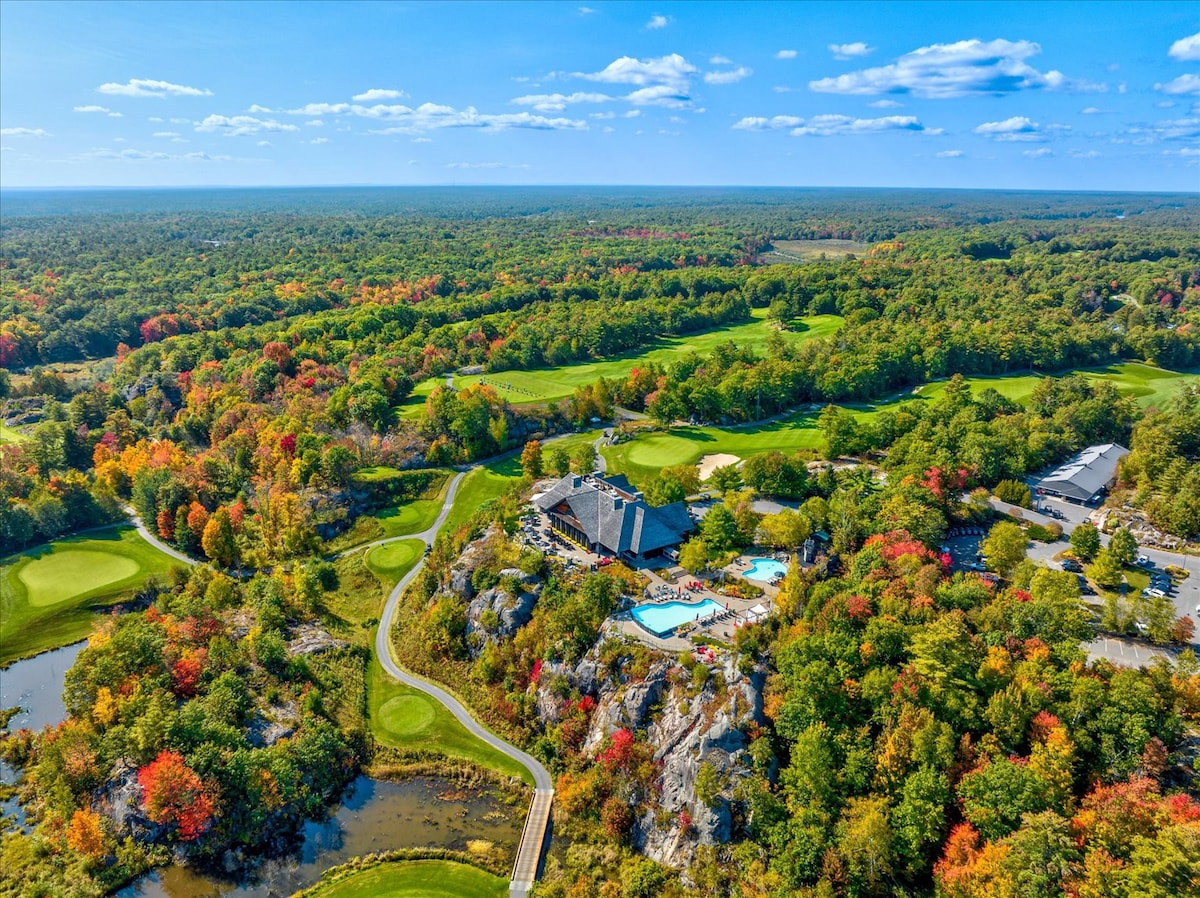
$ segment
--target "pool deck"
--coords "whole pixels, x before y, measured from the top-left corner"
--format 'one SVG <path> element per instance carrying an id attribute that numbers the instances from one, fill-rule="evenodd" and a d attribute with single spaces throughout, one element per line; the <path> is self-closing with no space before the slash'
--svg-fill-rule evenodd
<path id="1" fill-rule="evenodd" d="M 628 611 L 613 615 L 607 625 L 611 632 L 624 635 L 661 650 L 672 651 L 688 650 L 694 647 L 690 637 L 696 635 L 731 643 L 736 631 L 735 624 L 739 616 L 753 606 L 761 604 L 770 608 L 779 590 L 766 583 L 743 578 L 751 557 L 771 557 L 766 552 L 739 557 L 726 567 L 709 573 L 707 577 L 696 576 L 677 566 L 663 568 L 639 567 L 639 572 L 647 576 L 650 581 L 637 605 L 678 601 L 698 603 L 708 599 L 722 605 L 734 614 L 724 619 L 685 625 L 666 637 L 655 636 L 636 621 Z M 762 596 L 742 599 L 721 594 L 714 589 L 722 576 L 727 584 L 742 579 L 764 591 Z M 683 584 L 697 581 L 702 584 L 702 589 L 694 591 L 685 589 Z"/>

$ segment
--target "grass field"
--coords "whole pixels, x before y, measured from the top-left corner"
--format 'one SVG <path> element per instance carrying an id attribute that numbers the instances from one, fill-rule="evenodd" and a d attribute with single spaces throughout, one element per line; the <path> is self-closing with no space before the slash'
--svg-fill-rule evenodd
<path id="1" fill-rule="evenodd" d="M 1110 381 L 1124 395 L 1134 397 L 1141 407 L 1162 406 L 1171 399 L 1182 384 L 1200 380 L 1200 374 L 1175 372 L 1136 362 L 1127 362 L 1099 368 L 1082 369 L 1078 372 L 1093 381 Z M 1013 376 L 973 377 L 966 379 L 975 391 L 991 387 L 1010 399 L 1023 404 L 1029 400 L 1034 388 L 1043 375 L 1017 375 Z M 937 399 L 944 392 L 946 381 L 939 381 L 914 389 L 914 396 L 924 399 Z"/>
<path id="2" fill-rule="evenodd" d="M 470 734 L 444 706 L 420 692 L 395 681 L 384 672 L 377 659 L 372 658 L 368 674 L 368 716 L 372 735 L 382 744 L 402 749 L 440 752 L 448 757 L 465 759 L 509 776 L 516 776 L 531 786 L 533 782 L 528 771 L 520 764 Z"/>
<path id="3" fill-rule="evenodd" d="M 367 551 L 365 562 L 367 567 L 378 577 L 385 587 L 389 590 L 412 568 L 423 553 L 425 544 L 420 539 L 407 539 L 375 547 Z"/>
<path id="4" fill-rule="evenodd" d="M 0 565 L 0 664 L 73 642 L 88 635 L 94 609 L 119 600 L 153 576 L 166 578 L 174 562 L 140 538 L 133 527 L 116 527 L 97 533 L 63 539 L 5 558 Z"/>
<path id="5" fill-rule="evenodd" d="M 0 424 L 0 444 L 21 442 L 30 439 L 27 435 L 20 431 L 2 424 Z"/>
<path id="6" fill-rule="evenodd" d="M 470 518 L 481 506 L 503 495 L 510 485 L 522 478 L 518 455 L 514 454 L 500 460 L 487 464 L 468 473 L 460 485 L 451 510 L 443 526 L 444 531 L 451 532 Z M 601 435 L 600 429 L 557 437 L 543 443 L 544 454 L 553 448 L 563 448 L 569 453 L 574 453 L 582 446 L 596 441 Z"/>
<path id="7" fill-rule="evenodd" d="M 451 471 L 440 470 L 441 479 L 434 482 L 421 498 L 387 507 L 371 514 L 358 516 L 352 527 L 329 542 L 325 548 L 332 553 L 341 552 L 356 546 L 382 539 L 420 533 L 432 526 L 438 515 L 451 479 Z M 385 468 L 366 468 L 356 473 L 356 478 L 360 483 L 369 484 L 374 480 L 383 480 L 395 469 Z"/>
<path id="8" fill-rule="evenodd" d="M 505 898 L 508 894 L 509 884 L 507 880 L 466 864 L 440 860 L 418 860 L 385 863 L 354 874 L 325 886 L 318 886 L 306 893 L 306 898 Z"/>
<path id="9" fill-rule="evenodd" d="M 624 379 L 636 367 L 650 362 L 668 364 L 692 351 L 706 356 L 719 344 L 731 341 L 740 346 L 764 350 L 771 334 L 777 331 L 766 320 L 766 309 L 755 309 L 751 321 L 686 336 L 661 338 L 652 346 L 611 359 L 578 363 L 542 369 L 509 371 L 454 377 L 453 382 L 458 389 L 481 381 L 494 387 L 500 395 L 515 404 L 553 401 L 567 397 L 579 386 L 591 383 L 602 377 Z M 785 339 L 795 341 L 824 337 L 836 332 L 843 325 L 843 319 L 835 314 L 795 319 L 790 330 L 780 332 Z M 402 418 L 416 417 L 422 412 L 425 400 L 437 384 L 444 383 L 444 378 L 434 378 L 421 382 L 397 411 Z"/>
<path id="10" fill-rule="evenodd" d="M 743 458 L 773 450 L 788 452 L 804 449 L 819 449 L 821 444 L 816 412 L 799 412 L 784 419 L 766 424 L 735 427 L 679 427 L 666 432 L 647 433 L 622 444 L 601 448 L 610 471 L 624 473 L 635 483 L 643 484 L 667 466 L 697 462 L 704 454 L 729 453 Z M 1111 381 L 1122 394 L 1134 396 L 1142 407 L 1163 403 L 1171 397 L 1181 384 L 1200 379 L 1200 374 L 1172 372 L 1139 363 L 1124 363 L 1101 368 L 1080 370 L 1089 379 Z M 1020 403 L 1027 402 L 1040 375 L 1016 375 L 1004 377 L 973 377 L 966 380 L 977 391 L 989 387 Z M 862 420 L 867 420 L 884 407 L 912 399 L 935 400 L 944 393 L 946 381 L 938 381 L 914 389 L 912 393 L 874 406 L 842 406 Z"/>
<path id="11" fill-rule="evenodd" d="M 763 260 L 769 263 L 774 262 L 812 261 L 823 258 L 831 260 L 843 259 L 849 255 L 862 255 L 870 250 L 871 245 L 850 240 L 840 239 L 821 239 L 817 240 L 779 240 L 773 242 L 771 251 L 763 254 Z"/>

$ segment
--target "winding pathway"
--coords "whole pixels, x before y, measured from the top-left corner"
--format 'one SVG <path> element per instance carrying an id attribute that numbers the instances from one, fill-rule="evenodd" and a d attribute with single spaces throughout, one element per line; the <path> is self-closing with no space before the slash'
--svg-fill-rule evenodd
<path id="1" fill-rule="evenodd" d="M 477 722 L 459 700 L 441 687 L 404 671 L 396 662 L 391 650 L 390 631 L 400 597 L 423 568 L 426 559 L 423 555 L 408 573 L 398 582 L 389 595 L 379 621 L 375 642 L 376 654 L 385 671 L 397 680 L 430 696 L 444 705 L 471 734 L 524 766 L 534 778 L 535 791 L 521 839 L 510 885 L 510 898 L 523 898 L 532 886 L 541 857 L 553 794 L 553 781 L 549 772 L 533 757 L 496 736 Z M 430 546 L 449 514 L 458 489 L 466 472 L 460 472 L 452 479 L 437 520 L 427 529 L 419 533 L 378 541 L 369 545 L 377 545 L 400 539 L 418 539 Z"/>
<path id="2" fill-rule="evenodd" d="M 175 549 L 161 540 L 149 530 L 134 508 L 130 505 L 122 505 L 129 517 L 129 520 L 135 527 L 142 538 L 161 552 L 174 559 L 190 566 L 196 565 L 202 562 Z"/>

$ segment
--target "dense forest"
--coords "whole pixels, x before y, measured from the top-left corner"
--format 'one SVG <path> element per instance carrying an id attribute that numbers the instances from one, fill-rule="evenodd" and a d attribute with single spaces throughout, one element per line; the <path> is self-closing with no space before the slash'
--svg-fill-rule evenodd
<path id="1" fill-rule="evenodd" d="M 670 896 L 1177 896 L 1200 883 L 1200 811 L 1193 767 L 1200 670 L 1190 650 L 1136 671 L 1086 659 L 1093 632 L 1075 576 L 1037 566 L 1010 550 L 985 496 L 1096 441 L 1127 444 L 1120 491 L 1166 533 L 1200 534 L 1200 391 L 1193 387 L 1145 411 L 1115 388 L 1068 372 L 1132 359 L 1177 372 L 1200 366 L 1200 205 L 1193 196 L 868 191 L 499 190 L 6 193 L 0 228 L 0 554 L 7 555 L 136 513 L 162 541 L 210 563 L 143 589 L 137 610 L 104 619 L 67 679 L 68 721 L 48 732 L 5 735 L 4 757 L 22 765 L 34 833 L 4 835 L 3 865 L 22 872 L 0 894 L 98 895 L 175 853 L 203 865 L 230 851 L 265 854 L 335 798 L 374 751 L 364 723 L 367 613 L 352 621 L 339 606 L 349 582 L 334 555 L 383 504 L 429 501 L 452 468 L 526 449 L 509 492 L 443 530 L 401 606 L 396 655 L 420 674 L 469 688 L 473 712 L 538 757 L 557 776 L 556 825 L 571 848 L 552 858 L 537 894 L 551 898 Z M 818 529 L 830 535 L 832 556 L 812 571 L 792 568 L 766 621 L 740 630 L 722 668 L 604 635 L 604 622 L 642 583 L 623 565 L 591 574 L 514 541 L 533 480 L 549 472 L 589 471 L 593 453 L 541 452 L 539 440 L 611 420 L 617 407 L 646 416 L 645 427 L 746 424 L 807 408 L 818 418 L 820 453 L 764 453 L 714 475 L 720 502 L 685 549 L 689 568 L 702 569 L 754 544 L 792 550 Z M 445 377 L 596 363 L 755 320 L 771 331 L 761 344 L 724 343 L 583 384 L 559 401 L 514 402 L 485 381 L 453 389 Z M 697 763 L 683 797 L 662 785 L 672 707 L 693 707 L 693 722 L 725 715 L 730 751 Z M 953 571 L 938 548 L 951 528 L 992 527 L 994 579 Z M 870 243 L 866 252 L 793 264 L 770 262 L 772 241 L 828 238 Z M 641 485 L 661 505 L 696 492 L 695 466 L 679 464 Z M 965 384 L 963 375 L 1045 374 L 1025 402 Z M 521 622 L 470 612 L 475 594 L 534 595 L 536 602 Z M 851 407 L 948 378 L 936 401 L 895 401 L 862 421 Z M 315 627 L 347 637 L 331 651 L 300 655 L 288 648 Z M 838 316 L 836 332 L 805 339 L 804 317 Z M 859 469 L 806 468 L 816 455 L 867 460 Z M 765 516 L 752 508 L 757 497 L 792 500 L 797 508 Z M 633 716 L 629 694 L 657 696 Z"/>

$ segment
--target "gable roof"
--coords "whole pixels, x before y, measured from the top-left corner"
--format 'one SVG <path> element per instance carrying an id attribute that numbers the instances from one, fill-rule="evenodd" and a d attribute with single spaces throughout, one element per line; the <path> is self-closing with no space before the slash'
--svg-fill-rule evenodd
<path id="1" fill-rule="evenodd" d="M 1110 443 L 1087 447 L 1039 481 L 1039 486 L 1049 491 L 1085 500 L 1090 499 L 1111 483 L 1115 476 L 1120 459 L 1129 454 L 1129 450 L 1117 444 Z"/>
<path id="2" fill-rule="evenodd" d="M 567 475 L 540 496 L 534 498 L 533 503 L 543 512 L 554 511 L 561 516 L 571 518 L 591 542 L 597 543 L 615 554 L 626 552 L 639 555 L 677 544 L 694 526 L 683 501 L 660 507 L 649 506 L 622 474 L 607 477 Z"/>

